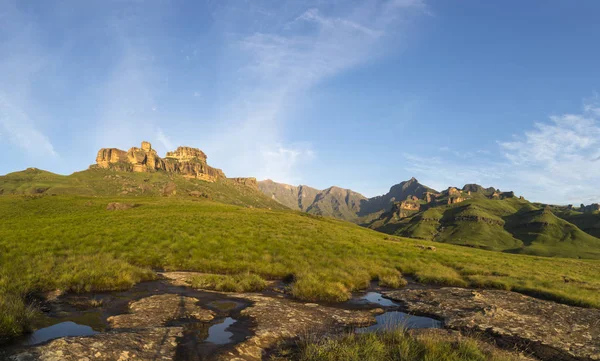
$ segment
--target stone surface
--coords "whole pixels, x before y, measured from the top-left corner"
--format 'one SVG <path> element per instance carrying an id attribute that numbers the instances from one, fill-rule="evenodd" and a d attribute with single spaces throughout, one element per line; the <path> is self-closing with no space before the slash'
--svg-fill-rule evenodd
<path id="1" fill-rule="evenodd" d="M 306 303 L 286 298 L 280 295 L 273 297 L 250 293 L 228 294 L 236 298 L 246 299 L 252 302 L 252 305 L 242 311 L 241 316 L 252 318 L 254 325 L 254 335 L 224 354 L 219 356 L 219 360 L 261 360 L 266 350 L 273 348 L 280 341 L 299 336 L 306 332 L 324 333 L 329 332 L 338 332 L 348 326 L 365 326 L 375 323 L 374 315 L 383 313 L 383 309 L 366 310 L 349 310 L 319 305 L 314 303 Z M 162 276 L 170 280 L 173 285 L 180 286 L 189 286 L 189 278 L 202 273 L 188 272 L 163 272 Z"/>
<path id="2" fill-rule="evenodd" d="M 43 345 L 23 349 L 10 355 L 0 355 L 0 359 L 12 361 L 98 361 L 161 360 L 171 360 L 175 358 L 178 340 L 183 334 L 183 329 L 179 327 L 148 328 L 134 332 L 110 332 L 97 334 L 89 337 L 70 337 L 58 339 Z"/>
<path id="3" fill-rule="evenodd" d="M 252 301 L 253 305 L 243 310 L 242 315 L 252 318 L 256 325 L 253 336 L 238 345 L 234 349 L 220 356 L 218 360 L 262 360 L 266 350 L 272 349 L 281 341 L 299 336 L 308 332 L 319 334 L 338 332 L 349 326 L 363 326 L 375 323 L 374 314 L 383 313 L 383 309 L 378 309 L 369 311 L 347 310 L 310 303 L 303 303 L 283 298 L 276 298 L 253 294 L 235 294 L 239 298 L 244 298 Z"/>
<path id="4" fill-rule="evenodd" d="M 207 156 L 200 150 L 196 148 L 186 147 L 178 147 L 174 152 L 168 152 L 166 158 L 162 159 L 152 147 L 149 142 L 142 142 L 141 148 L 133 147 L 126 152 L 115 148 L 104 148 L 99 150 L 96 160 L 96 167 L 123 171 L 144 172 L 148 172 L 163 171 L 182 175 L 186 177 L 200 179 L 208 181 L 214 181 L 225 178 L 225 174 L 219 169 L 211 167 L 207 164 Z"/>
<path id="5" fill-rule="evenodd" d="M 149 297 L 130 303 L 129 308 L 129 313 L 110 317 L 107 320 L 112 328 L 147 328 L 164 326 L 168 321 L 182 319 L 193 319 L 205 322 L 211 321 L 215 316 L 214 312 L 204 309 L 197 305 L 198 301 L 197 299 L 174 294 L 164 294 Z"/>
<path id="6" fill-rule="evenodd" d="M 125 203 L 113 202 L 112 202 L 107 205 L 106 210 L 112 210 L 110 211 L 119 210 L 126 210 L 135 207 L 135 205 L 133 204 Z"/>
<path id="7" fill-rule="evenodd" d="M 600 310 L 575 307 L 537 299 L 509 291 L 491 290 L 476 290 L 456 288 L 442 288 L 438 289 L 408 289 L 383 293 L 386 297 L 402 303 L 409 312 L 429 315 L 443 319 L 445 327 L 452 329 L 480 333 L 493 337 L 500 343 L 509 346 L 520 346 L 532 351 L 538 357 L 544 360 L 562 361 L 585 360 L 600 360 Z"/>
<path id="8" fill-rule="evenodd" d="M 99 150 L 96 158 L 96 162 L 100 167 L 104 168 L 108 168 L 112 164 L 127 161 L 127 152 L 114 148 L 104 148 Z"/>
<path id="9" fill-rule="evenodd" d="M 179 146 L 176 150 L 171 152 L 167 152 L 166 158 L 170 158 L 175 159 L 179 161 L 187 161 L 191 160 L 195 158 L 201 161 L 206 162 L 207 158 L 206 154 L 197 148 L 193 148 L 184 146 L 183 147 Z"/>
<path id="10" fill-rule="evenodd" d="M 236 178 L 228 178 L 231 180 L 237 183 L 257 189 L 258 189 L 258 183 L 255 177 L 249 177 L 241 178 L 243 177 L 238 177 Z"/>

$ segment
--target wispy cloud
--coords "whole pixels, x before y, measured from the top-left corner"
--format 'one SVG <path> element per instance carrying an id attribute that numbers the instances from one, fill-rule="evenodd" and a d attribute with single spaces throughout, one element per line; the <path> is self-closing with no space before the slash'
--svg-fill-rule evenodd
<path id="1" fill-rule="evenodd" d="M 308 91 L 325 80 L 373 60 L 387 52 L 390 39 L 394 39 L 396 48 L 399 34 L 403 34 L 408 26 L 405 20 L 422 15 L 425 8 L 422 2 L 370 1 L 343 7 L 339 6 L 333 12 L 318 2 L 310 3 L 303 9 L 286 10 L 274 18 L 271 14 L 281 10 L 270 9 L 264 19 L 269 25 L 262 24 L 260 31 L 249 27 L 238 33 L 232 44 L 232 51 L 247 61 L 240 65 L 237 95 L 228 107 L 232 110 L 221 115 L 226 121 L 221 144 L 234 144 L 243 153 L 238 153 L 235 160 L 229 158 L 229 168 L 252 174 L 252 165 L 261 162 L 264 176 L 285 182 L 292 182 L 301 178 L 295 162 L 282 161 L 282 159 L 311 159 L 310 145 L 288 152 L 282 152 L 281 149 L 294 149 L 285 138 L 286 123 L 305 98 Z M 277 22 L 284 18 L 292 19 L 284 22 Z M 222 149 L 215 152 L 223 153 Z"/>
<path id="2" fill-rule="evenodd" d="M 0 127 L 0 145 L 10 143 L 26 151 L 29 156 L 38 157 L 58 156 L 56 151 L 48 136 L 42 132 L 31 113 L 36 114 L 36 105 L 31 96 L 33 82 L 37 74 L 43 70 L 48 60 L 48 55 L 44 54 L 43 50 L 37 39 L 37 30 L 27 16 L 17 9 L 14 2 L 5 0 L 0 8 L 0 19 L 2 19 L 0 27 L 0 72 Z"/>
<path id="3" fill-rule="evenodd" d="M 597 103 L 587 103 L 580 114 L 566 114 L 549 117 L 549 121 L 535 123 L 533 129 L 529 130 L 509 141 L 499 141 L 497 153 L 483 157 L 470 154 L 466 163 L 460 153 L 445 148 L 436 158 L 425 158 L 406 153 L 405 158 L 408 162 L 407 170 L 432 180 L 440 186 L 459 185 L 469 182 L 477 182 L 506 189 L 513 189 L 534 200 L 559 203 L 587 203 L 600 201 L 600 191 L 597 186 L 600 182 L 600 169 L 597 162 L 600 157 L 600 108 Z"/>

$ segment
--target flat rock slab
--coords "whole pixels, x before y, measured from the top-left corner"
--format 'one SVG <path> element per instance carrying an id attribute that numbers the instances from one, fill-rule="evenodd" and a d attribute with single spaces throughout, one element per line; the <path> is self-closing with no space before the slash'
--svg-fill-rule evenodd
<path id="1" fill-rule="evenodd" d="M 478 332 L 493 336 L 500 344 L 515 345 L 526 348 L 543 360 L 562 361 L 585 360 L 600 360 L 600 310 L 575 307 L 537 299 L 513 292 L 496 290 L 476 290 L 457 288 L 442 288 L 438 289 L 408 289 L 383 293 L 386 297 L 402 303 L 409 312 L 434 316 L 443 319 L 445 326 L 452 329 Z"/>
<path id="2" fill-rule="evenodd" d="M 261 360 L 266 350 L 275 346 L 279 341 L 299 336 L 307 332 L 320 333 L 338 331 L 348 326 L 361 326 L 373 324 L 375 320 L 374 315 L 383 313 L 382 308 L 368 311 L 347 310 L 310 303 L 303 303 L 283 298 L 276 298 L 253 294 L 235 294 L 239 298 L 244 298 L 252 301 L 253 305 L 243 310 L 242 315 L 253 319 L 256 325 L 253 336 L 235 347 L 235 349 L 220 356 L 219 360 Z"/>
<path id="3" fill-rule="evenodd" d="M 214 312 L 203 308 L 197 305 L 198 299 L 175 294 L 164 294 L 149 297 L 133 302 L 129 304 L 129 313 L 110 317 L 107 320 L 112 328 L 147 328 L 164 326 L 168 321 L 182 319 L 193 319 L 204 322 L 211 321 L 215 316 Z"/>
<path id="4" fill-rule="evenodd" d="M 88 337 L 69 337 L 55 340 L 43 345 L 21 351 L 9 356 L 0 355 L 0 359 L 14 361 L 118 361 L 141 360 L 173 360 L 176 354 L 177 339 L 182 336 L 182 327 L 164 327 L 143 330 L 133 333 L 108 332 Z"/>

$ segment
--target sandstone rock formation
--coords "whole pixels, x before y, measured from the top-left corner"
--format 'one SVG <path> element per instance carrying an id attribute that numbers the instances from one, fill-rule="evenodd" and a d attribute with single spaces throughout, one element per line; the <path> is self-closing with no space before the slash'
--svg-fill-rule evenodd
<path id="1" fill-rule="evenodd" d="M 126 152 L 115 148 L 104 148 L 99 150 L 96 159 L 96 167 L 103 168 L 114 169 L 122 171 L 145 172 L 165 171 L 171 173 L 179 174 L 185 177 L 194 178 L 212 182 L 218 180 L 226 178 L 224 174 L 220 169 L 210 167 L 207 163 L 207 157 L 205 153 L 198 149 L 189 147 L 178 147 L 176 151 L 168 152 L 165 159 L 161 158 L 153 148 L 149 142 L 142 142 L 141 148 L 133 147 Z"/>
<path id="2" fill-rule="evenodd" d="M 252 177 L 238 177 L 234 178 L 228 178 L 233 181 L 253 188 L 258 189 L 258 183 L 256 178 Z"/>
<path id="3" fill-rule="evenodd" d="M 456 197 L 449 197 L 448 199 L 448 203 L 449 205 L 453 204 L 460 203 L 466 200 L 467 198 L 462 197 L 458 196 L 454 196 Z"/>

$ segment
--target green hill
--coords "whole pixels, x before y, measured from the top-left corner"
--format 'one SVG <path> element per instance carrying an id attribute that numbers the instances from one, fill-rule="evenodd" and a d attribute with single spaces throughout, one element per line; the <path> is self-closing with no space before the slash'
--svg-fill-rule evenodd
<path id="1" fill-rule="evenodd" d="M 420 282 L 446 285 L 490 287 L 513 290 L 578 305 L 600 307 L 600 264 L 595 261 L 496 253 L 436 242 L 437 251 L 423 250 L 421 246 L 435 245 L 427 241 L 389 236 L 346 222 L 295 211 L 239 206 L 181 195 L 166 197 L 133 195 L 113 196 L 96 196 L 52 195 L 46 192 L 39 195 L 0 195 L 0 309 L 0 338 L 20 333 L 26 326 L 24 299 L 33 293 L 59 289 L 74 292 L 123 289 L 143 280 L 155 277 L 153 270 L 189 270 L 225 274 L 253 273 L 268 279 L 290 279 L 293 295 L 300 299 L 338 301 L 347 299 L 352 291 L 366 288 L 372 280 L 379 280 L 380 284 L 395 287 L 402 286 L 402 276 L 411 276 Z M 117 211 L 106 210 L 109 202 L 136 203 L 134 208 Z M 435 210 L 420 214 L 435 217 Z M 222 190 L 224 185 L 206 184 Z M 87 176 L 104 174 L 84 172 Z M 573 281 L 565 284 L 565 277 Z M 114 175 L 127 176 L 116 171 Z"/>
<path id="2" fill-rule="evenodd" d="M 491 199 L 486 195 L 476 191 L 459 203 L 449 204 L 444 197 L 439 197 L 440 203 L 430 205 L 424 210 L 406 217 L 399 217 L 395 212 L 387 212 L 378 219 L 368 224 L 368 227 L 383 232 L 407 237 L 424 239 L 491 250 L 518 253 L 533 254 L 543 256 L 551 256 L 600 259 L 600 240 L 554 214 L 550 209 L 540 209 L 524 199 L 513 197 Z"/>
<path id="3" fill-rule="evenodd" d="M 282 209 L 287 208 L 266 196 L 255 187 L 249 186 L 232 179 L 220 179 L 213 182 L 209 182 L 198 179 L 188 178 L 163 172 L 146 172 L 140 173 L 116 171 L 110 169 L 94 168 L 64 176 L 33 168 L 0 176 L 0 194 L 9 195 L 42 195 L 119 196 L 132 197 L 173 196 L 195 198 L 205 198 L 220 202 L 234 205 Z"/>

